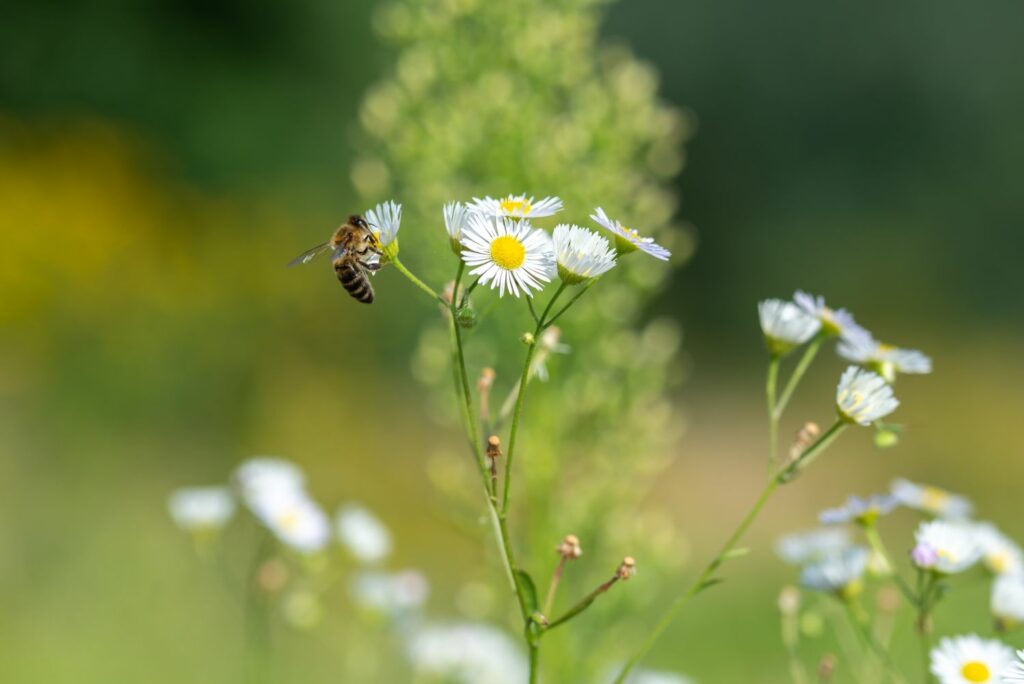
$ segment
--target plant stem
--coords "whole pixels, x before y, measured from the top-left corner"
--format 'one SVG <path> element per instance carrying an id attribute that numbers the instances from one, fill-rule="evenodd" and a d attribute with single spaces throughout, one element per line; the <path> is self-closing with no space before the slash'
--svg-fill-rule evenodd
<path id="1" fill-rule="evenodd" d="M 448 303 L 432 289 L 405 267 L 397 256 L 391 259 L 391 263 L 393 263 L 397 270 L 401 273 L 421 290 L 432 298 L 439 301 L 447 307 Z"/>
<path id="2" fill-rule="evenodd" d="M 592 278 L 582 285 L 576 293 L 551 319 L 546 321 L 545 327 L 549 327 L 559 318 L 581 297 L 592 287 L 595 285 L 600 278 Z M 549 304 L 548 309 L 550 308 L 558 294 L 567 286 L 563 281 L 558 292 Z M 542 322 L 547 314 L 546 310 L 542 318 Z"/>
<path id="3" fill-rule="evenodd" d="M 778 432 L 778 427 L 780 416 L 776 414 L 775 404 L 776 400 L 778 374 L 780 359 L 779 355 L 773 353 L 769 361 L 766 383 L 766 390 L 767 410 L 769 422 L 769 457 L 768 466 L 770 475 L 777 466 Z"/>
<path id="4" fill-rule="evenodd" d="M 545 633 L 570 620 L 590 606 L 596 598 L 607 591 L 618 581 L 619 576 L 615 575 L 609 580 L 601 584 L 589 594 L 558 618 L 550 622 L 545 628 Z"/>
<path id="5" fill-rule="evenodd" d="M 529 684 L 537 684 L 539 675 L 539 644 L 530 642 L 528 640 L 529 658 Z"/>
<path id="6" fill-rule="evenodd" d="M 778 478 L 783 482 L 787 482 L 793 479 L 798 473 L 812 462 L 850 425 L 842 419 L 838 419 L 819 439 L 802 453 L 795 460 L 780 471 Z"/>
<path id="7" fill-rule="evenodd" d="M 550 615 L 554 600 L 564 569 L 566 560 L 566 556 L 560 556 L 559 561 L 553 574 L 542 610 L 542 614 L 546 616 Z"/>
<path id="8" fill-rule="evenodd" d="M 781 417 L 792 395 L 803 376 L 811 364 L 817 353 L 828 335 L 824 333 L 818 333 L 818 335 L 811 341 L 790 377 L 784 389 L 775 406 L 775 418 Z"/>

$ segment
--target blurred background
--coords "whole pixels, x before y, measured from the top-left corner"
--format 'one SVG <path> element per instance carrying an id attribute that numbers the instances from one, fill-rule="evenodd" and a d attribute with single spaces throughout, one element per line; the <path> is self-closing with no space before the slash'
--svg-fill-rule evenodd
<path id="1" fill-rule="evenodd" d="M 596 204 L 645 219 L 679 257 L 655 277 L 633 270 L 638 295 L 614 300 L 635 312 L 609 320 L 619 331 L 659 322 L 642 339 L 666 351 L 654 390 L 663 441 L 647 444 L 659 475 L 615 504 L 629 519 L 654 509 L 673 532 L 648 586 L 598 616 L 614 643 L 637 640 L 616 608 L 649 622 L 671 588 L 718 544 L 759 488 L 764 473 L 763 353 L 754 304 L 801 288 L 825 295 L 887 341 L 924 350 L 935 359 L 934 375 L 900 380 L 902 443 L 892 450 L 876 451 L 867 430 L 849 436 L 826 460 L 775 500 L 750 537 L 754 555 L 729 567 L 728 584 L 701 597 L 651 655 L 650 663 L 708 682 L 784 682 L 786 669 L 774 604 L 779 588 L 796 577 L 769 550 L 781 531 L 813 526 L 817 512 L 852 493 L 879 491 L 899 474 L 962 491 L 1010 534 L 1024 536 L 1018 489 L 1024 472 L 1023 305 L 1024 199 L 1019 180 L 1024 156 L 1024 5 L 1009 0 L 828 6 L 817 3 L 517 0 L 496 9 L 471 0 L 245 3 L 234 0 L 82 3 L 14 1 L 0 26 L 0 536 L 0 680 L 15 682 L 228 682 L 242 676 L 241 596 L 225 590 L 166 516 L 166 497 L 176 486 L 224 482 L 237 462 L 256 453 L 279 453 L 304 466 L 317 496 L 328 505 L 355 498 L 371 506 L 395 533 L 397 565 L 421 567 L 434 585 L 430 614 L 504 620 L 502 608 L 467 607 L 465 585 L 498 584 L 495 560 L 437 509 L 437 469 L 464 455 L 449 414 L 450 391 L 431 387 L 429 330 L 440 319 L 395 271 L 377 276 L 378 303 L 360 309 L 337 287 L 326 263 L 286 272 L 284 262 L 327 237 L 343 216 L 394 196 L 407 205 L 402 258 L 440 285 L 449 270 L 438 208 L 442 199 L 523 191 L 567 199 L 566 220 L 581 222 Z M 406 681 L 364 662 L 343 677 L 353 637 L 340 603 L 311 634 L 279 630 L 289 681 Z M 807 418 L 826 423 L 841 362 L 830 352 L 813 368 L 782 429 L 789 435 Z M 989 630 L 985 589 L 956 595 L 937 628 Z M 529 520 L 530 559 L 546 578 L 552 558 L 537 546 L 570 530 L 544 529 L 539 515 Z M 635 540 L 623 531 L 601 561 L 610 571 Z M 535 504 L 555 509 L 573 490 L 550 489 Z M 566 321 L 565 340 L 576 352 L 589 342 Z M 892 521 L 895 547 L 913 525 L 909 516 Z M 580 329 L 601 336 L 596 303 Z M 825 635 L 807 656 L 834 648 Z M 569 681 L 555 664 L 550 681 Z"/>

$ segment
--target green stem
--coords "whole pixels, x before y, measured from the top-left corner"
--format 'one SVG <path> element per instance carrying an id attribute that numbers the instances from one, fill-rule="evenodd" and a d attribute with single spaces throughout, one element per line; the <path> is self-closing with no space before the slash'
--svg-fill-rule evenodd
<path id="1" fill-rule="evenodd" d="M 585 610 L 602 594 L 608 591 L 608 589 L 618 581 L 619 577 L 616 575 L 609 580 L 600 585 L 589 594 L 558 618 L 550 622 L 545 628 L 545 632 L 549 631 L 567 622 Z"/>
<path id="2" fill-rule="evenodd" d="M 539 644 L 528 642 L 529 654 L 529 684 L 537 684 L 539 675 Z"/>
<path id="3" fill-rule="evenodd" d="M 783 482 L 787 482 L 793 479 L 801 470 L 805 468 L 819 456 L 850 424 L 839 418 L 818 440 L 797 457 L 795 461 L 788 465 L 779 473 L 778 478 Z"/>
<path id="4" fill-rule="evenodd" d="M 443 298 L 405 267 L 397 256 L 391 259 L 391 262 L 396 268 L 402 274 L 421 290 L 432 298 L 439 301 L 443 304 L 447 306 L 448 304 Z"/>
<path id="5" fill-rule="evenodd" d="M 851 624 L 865 649 L 873 653 L 878 659 L 886 673 L 893 682 L 903 684 L 903 679 L 898 673 L 888 653 L 876 640 L 870 629 L 870 619 L 863 607 L 854 599 L 843 601 Z"/>
<path id="6" fill-rule="evenodd" d="M 810 343 L 796 366 L 775 406 L 775 414 L 776 418 L 780 417 L 784 411 L 796 388 L 817 354 L 824 341 L 829 336 L 824 333 L 819 333 Z"/>
<path id="7" fill-rule="evenodd" d="M 542 611 L 545 616 L 550 615 L 553 605 L 555 597 L 565 566 L 566 559 L 565 556 L 561 556 L 552 577 Z"/>
<path id="8" fill-rule="evenodd" d="M 780 416 L 776 414 L 775 406 L 777 389 L 777 383 L 780 357 L 773 353 L 769 361 L 766 383 L 766 390 L 767 410 L 769 421 L 769 473 L 772 473 L 777 466 L 778 432 L 778 427 Z"/>
<path id="9" fill-rule="evenodd" d="M 551 319 L 546 321 L 545 327 L 549 327 L 558 319 L 581 297 L 592 287 L 596 284 L 599 278 L 592 278 L 582 285 L 574 295 Z M 563 281 L 555 297 L 549 302 L 548 309 L 550 308 L 558 294 L 567 286 Z M 546 318 L 547 312 L 542 316 L 542 321 Z"/>

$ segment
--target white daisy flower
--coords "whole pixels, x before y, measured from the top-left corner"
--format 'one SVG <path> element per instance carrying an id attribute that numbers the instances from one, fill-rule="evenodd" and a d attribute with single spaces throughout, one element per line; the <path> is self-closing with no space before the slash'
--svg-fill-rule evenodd
<path id="1" fill-rule="evenodd" d="M 440 678 L 452 684 L 520 684 L 528 678 L 528 663 L 517 643 L 504 632 L 488 625 L 469 623 L 446 625 L 428 625 L 413 635 L 409 644 L 409 656 L 417 673 Z"/>
<path id="2" fill-rule="evenodd" d="M 546 197 L 539 201 L 535 201 L 533 196 L 524 195 L 509 195 L 503 198 L 495 199 L 488 196 L 482 199 L 474 198 L 470 211 L 488 217 L 518 219 L 530 219 L 551 216 L 562 210 L 563 206 L 561 199 L 557 197 Z"/>
<path id="3" fill-rule="evenodd" d="M 840 356 L 850 361 L 861 364 L 878 373 L 890 383 L 894 382 L 898 374 L 927 374 L 932 372 L 932 360 L 920 351 L 900 348 L 878 342 L 869 336 L 855 336 L 840 341 L 837 350 Z"/>
<path id="4" fill-rule="evenodd" d="M 213 531 L 221 528 L 228 522 L 235 512 L 235 499 L 226 487 L 215 486 L 213 487 L 191 487 L 178 489 L 170 495 L 168 502 L 169 513 L 174 523 L 183 530 L 191 532 Z"/>
<path id="5" fill-rule="evenodd" d="M 1024 623 L 1024 574 L 1005 574 L 997 577 L 994 582 L 992 588 L 990 605 L 992 613 L 1003 627 L 1011 628 Z"/>
<path id="6" fill-rule="evenodd" d="M 625 684 L 693 684 L 693 680 L 673 672 L 663 671 L 658 671 L 641 668 L 635 668 L 625 680 Z M 608 669 L 601 681 L 610 684 L 615 680 L 623 665 L 618 664 Z"/>
<path id="7" fill-rule="evenodd" d="M 979 560 L 981 552 L 970 526 L 960 523 L 937 520 L 921 523 L 915 533 L 916 545 L 912 552 L 912 559 L 918 567 L 944 574 L 954 574 L 966 570 Z"/>
<path id="8" fill-rule="evenodd" d="M 883 378 L 872 372 L 850 365 L 843 374 L 837 387 L 836 400 L 838 411 L 841 417 L 850 422 L 866 426 L 888 415 L 899 406 L 899 402 L 894 396 L 892 388 Z"/>
<path id="9" fill-rule="evenodd" d="M 392 201 L 387 201 L 366 212 L 366 220 L 372 232 L 377 236 L 382 250 L 386 256 L 393 258 L 397 255 L 399 250 L 397 235 L 400 227 L 402 206 Z"/>
<path id="10" fill-rule="evenodd" d="M 474 213 L 470 218 L 463 235 L 462 260 L 472 268 L 470 275 L 480 275 L 480 283 L 499 290 L 500 297 L 507 291 L 517 298 L 521 292 L 527 296 L 532 296 L 531 290 L 539 290 L 554 277 L 556 271 L 553 245 L 550 237 L 544 231 L 534 228 L 526 221 L 515 221 L 499 218 L 487 218 Z"/>
<path id="11" fill-rule="evenodd" d="M 470 208 L 466 205 L 460 202 L 451 202 L 443 205 L 443 214 L 446 230 L 449 237 L 449 242 L 453 252 L 458 256 L 461 252 L 461 244 L 462 234 L 467 224 L 470 213 Z"/>
<path id="12" fill-rule="evenodd" d="M 354 602 L 365 608 L 384 613 L 399 613 L 417 609 L 423 606 L 430 594 L 430 584 L 422 572 L 410 569 L 392 573 L 374 572 L 368 571 L 359 573 L 354 576 L 350 585 L 350 594 Z"/>
<path id="13" fill-rule="evenodd" d="M 820 528 L 812 530 L 789 534 L 779 538 L 775 544 L 775 550 L 778 556 L 788 563 L 794 565 L 803 565 L 837 555 L 851 546 L 852 542 L 850 534 L 846 529 L 838 528 Z"/>
<path id="14" fill-rule="evenodd" d="M 1021 650 L 1016 653 L 1019 660 L 1003 671 L 1002 675 L 1004 684 L 1011 684 L 1020 682 L 1024 682 L 1024 650 Z"/>
<path id="15" fill-rule="evenodd" d="M 387 527 L 367 509 L 357 504 L 348 504 L 341 508 L 336 515 L 336 527 L 339 540 L 352 554 L 356 559 L 363 563 L 376 563 L 387 557 L 392 549 L 391 535 Z"/>
<path id="16" fill-rule="evenodd" d="M 937 678 L 940 684 L 998 684 L 1002 673 L 1013 663 L 1013 650 L 997 640 L 986 640 L 973 634 L 943 639 L 931 652 L 931 671 Z"/>
<path id="17" fill-rule="evenodd" d="M 654 242 L 653 238 L 643 237 L 635 230 L 625 227 L 617 220 L 610 219 L 602 208 L 598 207 L 590 218 L 615 235 L 615 248 L 621 254 L 629 253 L 638 249 L 658 259 L 666 261 L 670 258 L 671 254 L 668 250 Z"/>
<path id="18" fill-rule="evenodd" d="M 989 570 L 996 575 L 1015 574 L 1024 571 L 1024 552 L 1017 543 L 999 530 L 994 524 L 987 522 L 975 524 L 974 529 L 977 542 L 982 552 L 982 561 Z"/>
<path id="19" fill-rule="evenodd" d="M 252 507 L 252 502 L 268 491 L 301 491 L 305 483 L 304 475 L 298 466 L 284 459 L 268 456 L 258 456 L 244 462 L 234 471 L 233 480 L 246 504 Z"/>
<path id="20" fill-rule="evenodd" d="M 276 489 L 264 491 L 250 503 L 257 518 L 268 528 L 281 543 L 302 553 L 313 553 L 321 550 L 329 543 L 331 532 L 330 522 L 326 513 L 304 491 Z"/>
<path id="21" fill-rule="evenodd" d="M 814 296 L 802 291 L 797 290 L 794 295 L 794 302 L 808 314 L 820 320 L 823 330 L 830 335 L 838 336 L 844 339 L 861 340 L 871 337 L 870 333 L 856 322 L 852 314 L 844 309 L 833 309 L 827 306 L 823 296 Z"/>
<path id="22" fill-rule="evenodd" d="M 967 498 L 949 492 L 941 488 L 914 483 L 904 479 L 895 479 L 891 485 L 891 493 L 903 506 L 928 513 L 943 519 L 959 520 L 969 518 L 973 510 L 973 506 Z"/>
<path id="23" fill-rule="evenodd" d="M 892 495 L 882 494 L 863 498 L 855 496 L 850 496 L 844 505 L 839 507 L 825 510 L 820 514 L 819 519 L 822 524 L 831 525 L 854 522 L 863 526 L 869 526 L 874 524 L 878 517 L 886 515 L 894 510 L 899 503 Z"/>
<path id="24" fill-rule="evenodd" d="M 868 549 L 861 547 L 852 547 L 803 568 L 799 583 L 806 588 L 847 597 L 855 596 L 862 587 L 862 579 L 867 569 L 870 553 Z"/>
<path id="25" fill-rule="evenodd" d="M 809 315 L 793 303 L 775 299 L 767 299 L 758 304 L 760 323 L 769 351 L 775 355 L 782 355 L 810 340 L 819 330 L 821 326 L 819 319 Z"/>
<path id="26" fill-rule="evenodd" d="M 587 229 L 573 225 L 559 224 L 554 228 L 553 239 L 558 275 L 567 284 L 574 285 L 599 276 L 605 273 L 615 266 L 616 254 L 606 239 Z"/>

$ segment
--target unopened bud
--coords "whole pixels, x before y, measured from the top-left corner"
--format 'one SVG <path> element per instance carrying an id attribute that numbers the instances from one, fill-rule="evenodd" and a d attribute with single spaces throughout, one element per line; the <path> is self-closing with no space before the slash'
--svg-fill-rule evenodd
<path id="1" fill-rule="evenodd" d="M 559 555 L 565 559 L 572 560 L 579 558 L 582 554 L 582 551 L 579 540 L 575 535 L 570 534 L 565 536 L 561 543 L 556 546 L 556 550 Z"/>
<path id="2" fill-rule="evenodd" d="M 790 446 L 789 457 L 791 462 L 797 460 L 804 451 L 816 440 L 820 433 L 820 428 L 815 422 L 809 421 L 799 430 L 791 447 Z"/>
<path id="3" fill-rule="evenodd" d="M 534 345 L 536 341 L 535 337 L 532 333 L 526 332 L 520 337 L 520 341 L 529 346 Z"/>
<path id="4" fill-rule="evenodd" d="M 501 456 L 500 443 L 500 438 L 496 435 L 492 435 L 487 439 L 486 456 L 493 461 Z"/>
<path id="5" fill-rule="evenodd" d="M 616 577 L 621 580 L 627 580 L 636 574 L 636 562 L 634 558 L 630 556 L 626 556 L 619 566 L 616 572 Z"/>
<path id="6" fill-rule="evenodd" d="M 465 306 L 457 310 L 456 317 L 457 321 L 460 326 L 467 329 L 474 327 L 477 322 L 477 316 L 474 310 L 470 306 Z"/>
<path id="7" fill-rule="evenodd" d="M 782 589 L 777 602 L 778 608 L 781 614 L 786 617 L 792 617 L 798 614 L 800 603 L 800 591 L 795 587 L 791 586 L 787 586 Z"/>

